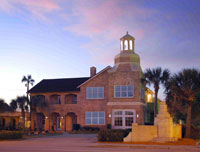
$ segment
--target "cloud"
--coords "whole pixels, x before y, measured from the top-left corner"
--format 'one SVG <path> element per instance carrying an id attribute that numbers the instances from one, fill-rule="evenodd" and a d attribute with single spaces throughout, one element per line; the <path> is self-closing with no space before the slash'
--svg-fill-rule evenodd
<path id="1" fill-rule="evenodd" d="M 47 14 L 61 9 L 59 5 L 53 0 L 1 0 L 0 10 L 7 13 L 11 14 L 16 13 L 20 13 L 24 15 L 24 14 L 28 13 L 34 17 L 41 20 L 48 20 L 47 16 L 46 16 Z"/>
<path id="2" fill-rule="evenodd" d="M 143 23 L 142 19 L 145 19 L 150 17 L 156 12 L 152 10 L 140 7 L 137 3 L 130 1 L 124 2 L 126 1 L 114 0 L 110 0 L 104 1 L 100 0 L 92 1 L 88 1 L 82 0 L 81 2 L 75 0 L 72 4 L 72 13 L 71 17 L 78 17 L 78 21 L 74 24 L 66 26 L 64 30 L 74 33 L 79 36 L 84 36 L 90 38 L 90 42 L 84 46 L 92 56 L 92 60 L 94 60 L 99 63 L 109 64 L 113 62 L 113 56 L 119 52 L 119 40 L 127 31 L 134 36 L 138 40 L 142 40 L 148 30 L 152 28 L 149 26 L 141 26 Z"/>

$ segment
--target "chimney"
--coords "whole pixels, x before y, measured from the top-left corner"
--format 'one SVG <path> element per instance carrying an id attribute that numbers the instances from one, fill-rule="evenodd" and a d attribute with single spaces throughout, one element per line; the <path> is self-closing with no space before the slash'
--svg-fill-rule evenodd
<path id="1" fill-rule="evenodd" d="M 94 66 L 90 68 L 90 77 L 92 77 L 96 75 L 96 66 L 95 68 Z"/>

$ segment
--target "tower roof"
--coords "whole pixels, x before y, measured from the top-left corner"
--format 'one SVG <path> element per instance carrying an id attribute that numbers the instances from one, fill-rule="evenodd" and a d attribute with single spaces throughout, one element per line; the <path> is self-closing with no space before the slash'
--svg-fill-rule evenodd
<path id="1" fill-rule="evenodd" d="M 122 40 L 127 39 L 131 39 L 135 40 L 136 39 L 132 36 L 128 34 L 128 30 L 125 36 L 124 34 L 124 36 L 119 39 Z"/>

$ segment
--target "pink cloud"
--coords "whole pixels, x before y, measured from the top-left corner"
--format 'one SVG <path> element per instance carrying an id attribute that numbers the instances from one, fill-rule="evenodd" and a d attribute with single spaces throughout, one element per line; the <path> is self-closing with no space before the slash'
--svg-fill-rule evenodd
<path id="1" fill-rule="evenodd" d="M 154 13 L 154 11 L 142 8 L 135 3 L 134 3 L 129 6 L 123 7 L 120 0 L 94 1 L 86 1 L 82 0 L 81 2 L 75 0 L 72 4 L 73 8 L 73 12 L 72 16 L 78 16 L 80 19 L 78 23 L 71 26 L 64 27 L 66 28 L 64 29 L 75 33 L 78 35 L 84 36 L 88 36 L 92 38 L 98 36 L 104 36 L 105 39 L 112 39 L 120 36 L 126 32 L 127 31 L 131 31 L 129 32 L 133 33 L 138 36 L 139 34 L 139 39 L 143 38 L 146 29 L 142 29 L 138 23 L 138 19 L 142 18 L 146 18 L 150 16 Z"/>
<path id="2" fill-rule="evenodd" d="M 1 0 L 0 10 L 5 12 L 8 13 L 23 13 L 22 9 L 24 9 L 29 12 L 32 16 L 37 17 L 37 19 L 47 20 L 46 14 L 50 13 L 54 11 L 60 10 L 61 9 L 59 5 L 57 4 L 55 0 Z"/>
<path id="3" fill-rule="evenodd" d="M 73 12 L 72 16 L 79 17 L 79 22 L 70 26 L 65 27 L 65 30 L 69 31 L 81 36 L 85 36 L 90 38 L 91 42 L 84 46 L 92 56 L 92 60 L 94 60 L 99 63 L 109 64 L 113 62 L 113 57 L 118 53 L 119 49 L 119 44 L 116 43 L 115 45 L 111 44 L 112 42 L 120 39 L 127 31 L 137 39 L 135 40 L 139 40 L 143 39 L 146 33 L 151 27 L 141 27 L 140 19 L 149 17 L 156 12 L 142 8 L 135 3 L 133 3 L 130 5 L 126 5 L 126 7 L 122 6 L 121 2 L 123 2 L 119 0 L 95 1 L 87 1 L 81 0 L 83 1 L 75 1 L 72 4 L 73 8 Z"/>

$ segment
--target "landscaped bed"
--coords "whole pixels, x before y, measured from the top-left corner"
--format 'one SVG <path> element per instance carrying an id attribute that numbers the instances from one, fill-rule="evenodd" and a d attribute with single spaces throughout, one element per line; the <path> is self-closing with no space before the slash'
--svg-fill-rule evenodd
<path id="1" fill-rule="evenodd" d="M 150 142 L 152 141 L 148 142 L 100 142 L 103 143 L 111 143 L 115 144 L 114 143 L 123 144 L 127 144 L 142 145 L 173 145 L 171 146 L 175 145 L 173 146 L 184 145 L 199 145 L 200 143 L 199 143 L 200 141 L 192 139 L 184 138 L 181 139 L 175 142 Z"/>
<path id="2" fill-rule="evenodd" d="M 20 131 L 10 131 L 2 130 L 4 131 L 0 131 L 0 140 L 15 139 L 21 139 L 23 137 L 23 133 Z"/>

